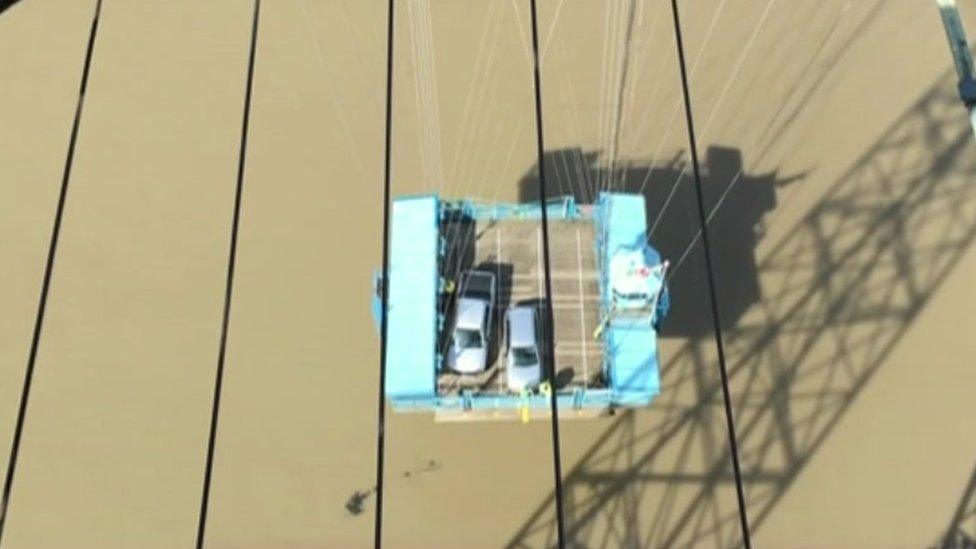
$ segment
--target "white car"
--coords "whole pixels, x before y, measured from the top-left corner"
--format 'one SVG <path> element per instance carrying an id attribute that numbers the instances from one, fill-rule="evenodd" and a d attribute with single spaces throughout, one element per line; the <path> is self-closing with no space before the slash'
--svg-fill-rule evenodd
<path id="1" fill-rule="evenodd" d="M 537 310 L 533 307 L 525 306 L 517 306 L 509 309 L 506 315 L 506 322 L 507 344 L 506 348 L 507 374 L 507 387 L 514 392 L 520 392 L 524 390 L 532 390 L 538 387 L 542 378 L 542 370 L 538 343 L 539 337 Z"/>
<path id="2" fill-rule="evenodd" d="M 452 336 L 452 344 L 447 357 L 449 367 L 456 372 L 467 374 L 479 373 L 486 369 L 492 326 L 492 315 L 495 299 L 495 276 L 490 272 L 472 271 L 465 274 L 462 279 L 456 307 L 455 320 Z"/>

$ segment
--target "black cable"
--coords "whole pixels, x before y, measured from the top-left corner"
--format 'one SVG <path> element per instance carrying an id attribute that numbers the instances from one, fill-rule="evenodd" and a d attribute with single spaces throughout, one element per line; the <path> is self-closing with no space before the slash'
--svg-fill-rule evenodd
<path id="1" fill-rule="evenodd" d="M 237 247 L 246 159 L 249 123 L 257 42 L 260 7 L 260 0 L 254 0 L 252 24 L 240 143 L 237 175 L 224 301 L 223 313 L 209 435 L 204 478 L 196 542 L 197 549 L 202 549 L 204 541 L 216 440 L 229 325 L 233 290 L 233 284 L 236 261 Z"/>
<path id="2" fill-rule="evenodd" d="M 96 1 L 84 62 L 78 97 L 62 177 L 60 192 L 57 204 L 36 316 L 15 427 L 0 504 L 0 544 L 2 544 L 3 535 L 24 426 L 25 419 L 44 319 L 60 232 L 77 141 L 100 15 L 102 0 Z"/>
<path id="3" fill-rule="evenodd" d="M 374 530 L 374 546 L 379 549 L 382 543 L 382 528 L 385 434 L 385 410 L 386 362 L 388 343 L 389 258 L 391 181 L 393 71 L 394 39 L 394 0 L 388 0 L 387 52 L 384 171 L 383 202 L 382 267 L 381 292 L 381 337 L 379 371 L 377 426 L 376 479 L 375 487 L 376 507 Z"/>
<path id="4" fill-rule="evenodd" d="M 564 521 L 560 443 L 555 375 L 554 335 L 551 279 L 546 189 L 545 178 L 542 103 L 536 0 L 531 0 L 531 21 L 533 56 L 533 67 L 539 184 L 539 195 L 541 215 L 543 246 L 543 257 L 545 277 L 545 301 L 543 327 L 545 327 L 547 350 L 546 370 L 550 392 L 551 425 L 553 453 L 553 467 L 555 488 L 556 517 L 558 548 L 564 548 Z"/>
<path id="5" fill-rule="evenodd" d="M 718 358 L 730 446 L 738 503 L 740 523 L 744 546 L 748 549 L 752 547 L 741 472 L 737 438 L 727 371 L 715 283 L 703 196 L 692 111 L 677 0 L 671 0 L 680 73 L 691 157 L 694 177 L 701 234 L 705 259 L 712 317 Z"/>

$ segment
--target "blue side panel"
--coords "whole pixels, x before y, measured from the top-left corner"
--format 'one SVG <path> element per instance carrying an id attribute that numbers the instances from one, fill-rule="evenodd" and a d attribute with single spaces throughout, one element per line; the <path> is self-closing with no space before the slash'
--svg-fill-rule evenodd
<path id="1" fill-rule="evenodd" d="M 397 405 L 397 399 L 407 401 L 434 397 L 437 335 L 438 234 L 439 202 L 433 195 L 395 199 L 392 205 L 390 255 L 387 358 L 386 363 L 386 393 Z"/>
<path id="2" fill-rule="evenodd" d="M 660 384 L 657 345 L 657 333 L 652 327 L 652 318 L 635 319 L 614 318 L 603 332 L 605 347 L 605 370 L 613 396 L 614 403 L 619 406 L 646 406 L 660 390 Z M 637 249 L 644 246 L 645 260 L 648 266 L 660 265 L 661 259 L 658 252 L 646 244 L 647 232 L 645 201 L 643 195 L 602 193 L 597 202 L 595 213 L 597 233 L 597 254 L 600 274 L 601 316 L 608 313 L 612 299 L 608 275 L 610 259 L 619 249 Z M 667 294 L 663 303 L 657 303 L 658 319 L 667 311 Z"/>
<path id="3" fill-rule="evenodd" d="M 660 392 L 656 332 L 648 328 L 646 322 L 628 326 L 612 325 L 605 332 L 605 341 L 613 360 L 610 370 L 610 385 L 615 394 L 617 405 L 648 405 L 652 398 Z"/>
<path id="4" fill-rule="evenodd" d="M 647 232 L 645 202 L 643 195 L 629 194 L 619 194 L 603 193 L 599 199 L 599 206 L 605 217 L 606 239 L 605 251 L 608 257 L 621 247 L 634 247 L 640 245 L 645 241 Z"/>

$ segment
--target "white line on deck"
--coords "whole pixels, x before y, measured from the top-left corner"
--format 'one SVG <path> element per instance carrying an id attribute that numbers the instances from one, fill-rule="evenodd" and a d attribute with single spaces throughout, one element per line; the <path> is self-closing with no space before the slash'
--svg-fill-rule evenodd
<path id="1" fill-rule="evenodd" d="M 496 369 L 498 392 L 502 394 L 502 373 L 501 371 L 503 360 L 502 354 L 504 349 L 501 346 L 503 334 L 504 318 L 502 315 L 506 312 L 498 308 L 498 328 L 497 340 L 499 343 L 498 355 L 496 358 Z M 496 230 L 496 274 L 497 287 L 500 291 L 502 287 L 501 274 L 500 270 L 502 261 L 501 250 L 501 230 Z M 509 294 L 511 297 L 511 290 Z"/>
<path id="2" fill-rule="evenodd" d="M 588 380 L 589 378 L 588 371 L 587 350 L 586 339 L 584 297 L 584 292 L 582 272 L 582 257 L 581 234 L 578 228 L 576 232 L 577 256 L 577 261 L 579 277 L 578 279 L 579 285 L 579 296 L 580 334 L 580 338 L 582 345 L 582 356 L 584 372 L 584 389 L 588 387 Z"/>
<path id="3" fill-rule="evenodd" d="M 538 276 L 538 290 L 540 297 L 544 294 L 543 281 L 543 273 L 542 240 L 541 226 L 537 230 L 537 250 L 538 266 L 537 270 Z"/>

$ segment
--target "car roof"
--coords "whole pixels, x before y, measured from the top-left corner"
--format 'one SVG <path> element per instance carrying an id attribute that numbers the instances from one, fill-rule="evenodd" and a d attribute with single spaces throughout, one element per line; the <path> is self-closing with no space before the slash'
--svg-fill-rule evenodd
<path id="1" fill-rule="evenodd" d="M 460 298 L 457 303 L 456 326 L 463 328 L 480 329 L 482 326 L 485 314 L 486 305 L 482 300 Z"/>
<path id="2" fill-rule="evenodd" d="M 519 346 L 536 345 L 535 312 L 533 308 L 528 306 L 517 306 L 509 309 L 507 313 L 508 325 L 508 335 L 511 346 Z"/>
<path id="3" fill-rule="evenodd" d="M 465 272 L 461 277 L 465 280 L 476 280 L 480 279 L 485 280 L 494 281 L 495 275 L 489 271 L 470 270 Z"/>

